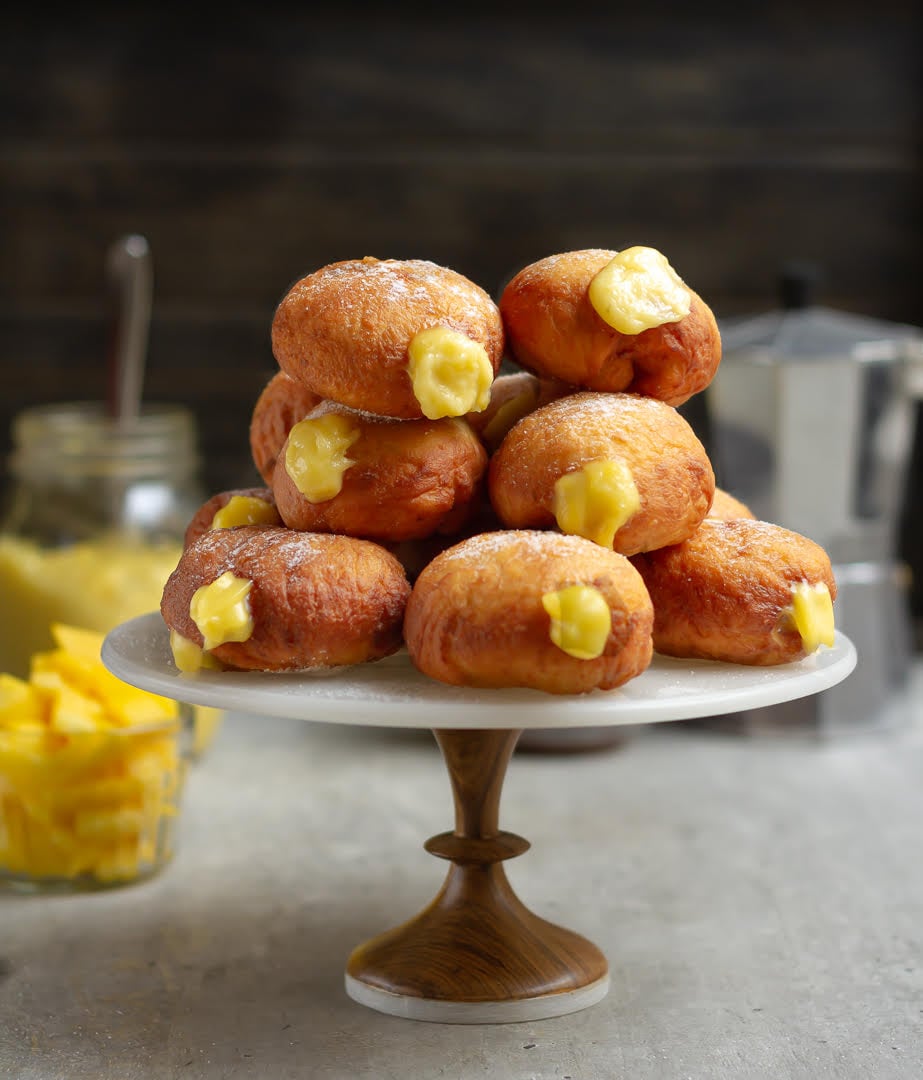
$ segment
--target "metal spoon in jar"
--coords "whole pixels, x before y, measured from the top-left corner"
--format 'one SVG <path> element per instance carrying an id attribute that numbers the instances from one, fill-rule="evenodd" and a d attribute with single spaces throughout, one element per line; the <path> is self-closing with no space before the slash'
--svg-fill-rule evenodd
<path id="1" fill-rule="evenodd" d="M 114 317 L 109 365 L 109 391 L 107 410 L 110 416 L 121 423 L 132 423 L 140 413 L 151 314 L 152 270 L 150 249 L 145 236 L 130 234 L 120 238 L 111 245 L 106 257 L 106 271 L 113 297 Z"/>

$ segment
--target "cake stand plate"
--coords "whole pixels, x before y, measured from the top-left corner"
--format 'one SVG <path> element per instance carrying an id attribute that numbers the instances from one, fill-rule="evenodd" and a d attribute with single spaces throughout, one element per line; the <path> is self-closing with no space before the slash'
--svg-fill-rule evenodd
<path id="1" fill-rule="evenodd" d="M 412 1019 L 450 1023 L 500 1023 L 538 1020 L 577 1011 L 601 1001 L 609 987 L 608 961 L 600 949 L 579 934 L 541 919 L 522 903 L 511 888 L 501 863 L 528 850 L 529 841 L 499 828 L 499 802 L 506 770 L 522 730 L 636 724 L 697 718 L 781 703 L 827 690 L 847 677 L 857 664 L 856 650 L 848 638 L 837 631 L 834 645 L 800 661 L 769 668 L 655 657 L 649 669 L 619 689 L 567 698 L 521 689 L 483 690 L 447 686 L 417 672 L 405 651 L 383 660 L 331 672 L 282 674 L 203 671 L 183 676 L 173 664 L 168 632 L 158 612 L 119 625 L 104 640 L 101 659 L 112 673 L 129 684 L 178 701 L 254 714 L 353 725 L 432 729 L 447 766 L 455 805 L 455 829 L 429 838 L 424 848 L 451 864 L 440 892 L 418 915 L 354 948 L 346 964 L 345 988 L 352 1000 L 381 1012 Z"/>

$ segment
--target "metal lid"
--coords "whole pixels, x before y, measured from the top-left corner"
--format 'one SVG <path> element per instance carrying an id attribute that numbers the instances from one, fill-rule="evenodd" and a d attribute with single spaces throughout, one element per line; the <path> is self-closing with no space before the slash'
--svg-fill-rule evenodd
<path id="1" fill-rule="evenodd" d="M 821 306 L 815 306 L 794 310 L 777 310 L 754 316 L 719 321 L 722 340 L 723 360 L 744 361 L 753 363 L 854 361 L 858 363 L 888 363 L 923 358 L 923 331 L 911 325 L 885 322 Z"/>
<path id="2" fill-rule="evenodd" d="M 779 285 L 781 308 L 760 314 L 719 320 L 723 359 L 758 364 L 801 362 L 824 362 L 891 363 L 910 360 L 917 362 L 923 361 L 923 329 L 909 324 L 891 322 L 854 314 L 810 302 L 818 276 L 811 268 L 791 265 L 781 274 Z"/>

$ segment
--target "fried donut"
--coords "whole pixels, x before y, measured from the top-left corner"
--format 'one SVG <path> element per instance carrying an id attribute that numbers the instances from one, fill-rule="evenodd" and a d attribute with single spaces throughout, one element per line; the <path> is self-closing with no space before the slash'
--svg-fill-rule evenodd
<path id="1" fill-rule="evenodd" d="M 606 392 L 628 391 L 657 398 L 677 407 L 709 385 L 721 361 L 721 338 L 713 312 L 698 294 L 684 285 L 660 253 L 650 248 L 631 248 L 621 252 L 603 249 L 585 249 L 552 255 L 522 268 L 506 285 L 498 302 L 510 352 L 522 367 L 542 377 L 558 379 L 578 387 Z"/>
<path id="2" fill-rule="evenodd" d="M 610 394 L 583 391 L 558 399 L 528 414 L 511 429 L 489 462 L 488 493 L 498 517 L 508 528 L 551 529 L 581 535 L 626 556 L 679 541 L 691 535 L 705 516 L 714 496 L 715 478 L 707 453 L 690 425 L 675 408 L 655 398 L 626 393 Z"/>
<path id="3" fill-rule="evenodd" d="M 212 496 L 202 504 L 190 520 L 184 533 L 183 546 L 187 547 L 206 531 L 215 528 L 224 528 L 251 525 L 279 526 L 283 523 L 277 509 L 271 489 L 263 487 L 249 487 L 220 492 Z"/>
<path id="4" fill-rule="evenodd" d="M 480 533 L 499 530 L 503 528 L 487 497 L 486 483 L 472 501 L 468 515 L 456 528 L 451 528 L 424 538 L 401 541 L 378 541 L 400 560 L 412 584 L 424 567 L 437 555 L 453 545 Z"/>
<path id="5" fill-rule="evenodd" d="M 346 536 L 302 533 L 285 528 L 245 527 L 207 531 L 184 550 L 162 593 L 161 613 L 170 631 L 174 657 L 180 670 L 193 671 L 204 665 L 246 670 L 289 671 L 342 666 L 378 659 L 396 652 L 402 644 L 401 626 L 410 586 L 400 562 L 378 544 Z"/>
<path id="6" fill-rule="evenodd" d="M 252 459 L 264 482 L 270 485 L 275 461 L 292 426 L 307 415 L 323 399 L 303 385 L 280 370 L 268 382 L 257 399 L 252 412 L 249 430 L 249 438 Z"/>
<path id="7" fill-rule="evenodd" d="M 635 556 L 631 560 L 645 581 L 654 606 L 654 647 L 657 652 L 679 657 L 707 659 L 759 666 L 775 665 L 802 658 L 822 644 L 833 645 L 833 602 L 836 597 L 836 585 L 830 561 L 824 549 L 808 538 L 774 524 L 748 519 L 725 520 L 706 518 L 692 536 L 678 544 Z"/>
<path id="8" fill-rule="evenodd" d="M 417 539 L 458 528 L 466 518 L 483 483 L 487 465 L 487 452 L 467 423 L 460 418 L 396 420 L 354 410 L 327 399 L 292 428 L 277 461 L 271 482 L 276 504 L 284 523 L 293 529 L 342 533 L 382 541 Z"/>
<path id="9" fill-rule="evenodd" d="M 425 260 L 380 260 L 370 257 L 331 263 L 296 282 L 278 305 L 271 326 L 272 349 L 281 369 L 320 396 L 375 414 L 407 419 L 459 416 L 487 406 L 490 387 L 502 360 L 505 343 L 501 317 L 495 302 L 482 288 L 458 272 Z"/>
<path id="10" fill-rule="evenodd" d="M 408 652 L 415 666 L 426 675 L 448 684 L 486 688 L 527 687 L 555 694 L 579 694 L 618 687 L 646 669 L 652 657 L 651 631 L 653 615 L 650 599 L 640 577 L 627 558 L 584 539 L 550 532 L 510 530 L 474 535 L 439 554 L 419 573 L 406 607 L 404 633 Z"/>
<path id="11" fill-rule="evenodd" d="M 499 374 L 491 386 L 489 403 L 483 411 L 468 413 L 465 418 L 490 453 L 494 452 L 512 426 L 521 418 L 545 404 L 573 392 L 575 388 L 557 380 L 541 379 L 526 370 Z"/>
<path id="12" fill-rule="evenodd" d="M 711 507 L 708 512 L 707 517 L 723 519 L 727 520 L 740 518 L 755 519 L 755 515 L 746 504 L 722 488 L 716 487 Z"/>

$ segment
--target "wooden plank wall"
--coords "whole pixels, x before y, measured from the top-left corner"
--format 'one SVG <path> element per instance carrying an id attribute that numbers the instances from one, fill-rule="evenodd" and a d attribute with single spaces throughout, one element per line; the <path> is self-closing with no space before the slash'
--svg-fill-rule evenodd
<path id="1" fill-rule="evenodd" d="M 520 5 L 438 7 L 451 14 L 411 14 L 398 5 L 315 4 L 230 6 L 207 22 L 193 13 L 125 5 L 7 14 L 0 54 L 0 453 L 7 453 L 10 416 L 29 403 L 103 396 L 107 334 L 104 251 L 120 233 L 143 232 L 153 249 L 156 287 L 145 396 L 152 400 L 182 400 L 194 408 L 200 421 L 208 490 L 254 482 L 246 435 L 252 403 L 274 368 L 268 330 L 275 305 L 293 280 L 330 260 L 365 255 L 427 258 L 456 268 L 496 294 L 514 269 L 535 258 L 575 247 L 658 246 L 721 317 L 775 307 L 780 269 L 792 258 L 815 263 L 822 272 L 819 302 L 881 318 L 920 323 L 920 5 L 909 0 L 781 2 L 770 5 L 648 4 L 562 5 L 545 14 Z"/>

